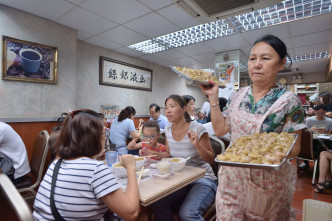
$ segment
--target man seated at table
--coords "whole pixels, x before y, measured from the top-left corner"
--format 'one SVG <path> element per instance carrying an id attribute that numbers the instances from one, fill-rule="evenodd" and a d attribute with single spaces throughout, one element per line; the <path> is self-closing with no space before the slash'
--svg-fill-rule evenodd
<path id="1" fill-rule="evenodd" d="M 319 105 L 314 106 L 314 108 L 316 116 L 313 116 L 306 119 L 306 124 L 308 129 L 312 131 L 312 132 L 319 133 L 331 134 L 332 130 L 332 119 L 325 117 L 326 109 L 326 108 L 323 104 L 319 104 Z"/>
<path id="2" fill-rule="evenodd" d="M 323 104 L 319 104 L 315 106 L 314 107 L 314 111 L 316 115 L 308 118 L 306 120 L 306 124 L 308 129 L 314 133 L 329 134 L 331 134 L 332 130 L 332 119 L 325 117 L 326 112 L 326 108 Z M 318 141 L 314 140 L 313 145 L 314 153 L 315 157 L 318 157 L 321 151 L 325 150 Z M 303 161 L 303 163 L 299 166 L 301 170 L 302 169 L 308 169 L 309 167 L 308 161 Z"/>
<path id="3" fill-rule="evenodd" d="M 0 164 L 4 174 L 5 172 L 15 185 L 20 183 L 24 180 L 24 176 L 30 172 L 30 168 L 26 148 L 21 138 L 14 130 L 11 126 L 5 123 L 0 122 Z"/>
<path id="4" fill-rule="evenodd" d="M 166 117 L 162 115 L 161 115 L 160 111 L 160 107 L 156 104 L 155 105 L 154 103 L 149 106 L 150 118 L 150 120 L 155 120 L 159 124 L 160 130 L 162 133 L 166 127 L 168 123 L 168 121 Z"/>

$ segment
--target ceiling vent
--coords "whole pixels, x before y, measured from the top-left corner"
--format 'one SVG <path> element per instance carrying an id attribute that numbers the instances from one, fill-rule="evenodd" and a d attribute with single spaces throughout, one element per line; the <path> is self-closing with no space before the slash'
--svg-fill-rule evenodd
<path id="1" fill-rule="evenodd" d="M 174 2 L 185 11 L 201 23 L 211 22 L 225 18 L 231 17 L 237 15 L 264 8 L 281 3 L 281 0 L 221 0 L 171 0 Z"/>

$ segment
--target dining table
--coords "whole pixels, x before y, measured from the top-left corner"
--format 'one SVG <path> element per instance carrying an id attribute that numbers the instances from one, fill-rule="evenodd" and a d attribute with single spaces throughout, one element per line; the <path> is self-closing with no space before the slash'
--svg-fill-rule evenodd
<path id="1" fill-rule="evenodd" d="M 203 177 L 204 177 L 206 171 L 203 169 L 190 166 L 185 166 L 184 169 L 178 172 L 172 172 L 168 177 L 164 178 L 158 176 L 156 169 L 149 166 L 144 167 L 150 171 L 147 176 L 141 178 L 139 185 L 140 200 L 140 204 L 145 207 L 150 205 L 155 202 L 184 187 L 189 184 Z M 125 189 L 127 184 L 127 177 L 116 177 L 116 178 L 123 189 Z"/>
<path id="2" fill-rule="evenodd" d="M 167 178 L 158 177 L 158 172 L 150 163 L 144 164 L 144 168 L 149 170 L 148 175 L 141 177 L 139 184 L 139 189 L 141 210 L 140 214 L 137 220 L 152 220 L 152 214 L 149 208 L 149 205 L 188 185 L 201 178 L 205 176 L 206 170 L 200 168 L 189 166 L 184 166 L 183 170 L 176 172 L 172 172 Z M 115 175 L 116 178 L 122 189 L 125 190 L 127 183 L 127 177 L 119 177 Z M 150 161 L 155 162 L 154 159 Z"/>

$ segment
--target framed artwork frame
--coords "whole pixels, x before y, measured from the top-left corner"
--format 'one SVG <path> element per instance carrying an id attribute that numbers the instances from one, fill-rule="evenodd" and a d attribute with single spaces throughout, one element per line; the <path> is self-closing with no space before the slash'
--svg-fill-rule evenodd
<path id="1" fill-rule="evenodd" d="M 58 51 L 57 47 L 48 46 L 33 42 L 26 41 L 6 36 L 2 36 L 2 80 L 8 80 L 34 82 L 53 84 L 57 84 L 57 61 Z"/>
<path id="2" fill-rule="evenodd" d="M 149 91 L 152 91 L 152 70 L 150 69 L 131 64 L 116 60 L 100 56 L 100 62 L 99 66 L 100 70 L 99 77 L 99 85 L 103 85 L 133 89 Z"/>

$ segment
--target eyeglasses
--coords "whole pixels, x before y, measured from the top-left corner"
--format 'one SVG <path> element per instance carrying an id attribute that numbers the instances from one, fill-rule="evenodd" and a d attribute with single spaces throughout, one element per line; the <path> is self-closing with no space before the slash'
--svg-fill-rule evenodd
<path id="1" fill-rule="evenodd" d="M 325 112 L 320 113 L 322 112 L 320 112 L 315 113 L 318 115 L 325 115 Z"/>
<path id="2" fill-rule="evenodd" d="M 143 135 L 143 139 L 150 139 L 148 138 L 153 139 L 154 139 L 158 136 L 157 135 L 153 135 L 147 136 L 148 135 Z"/>

